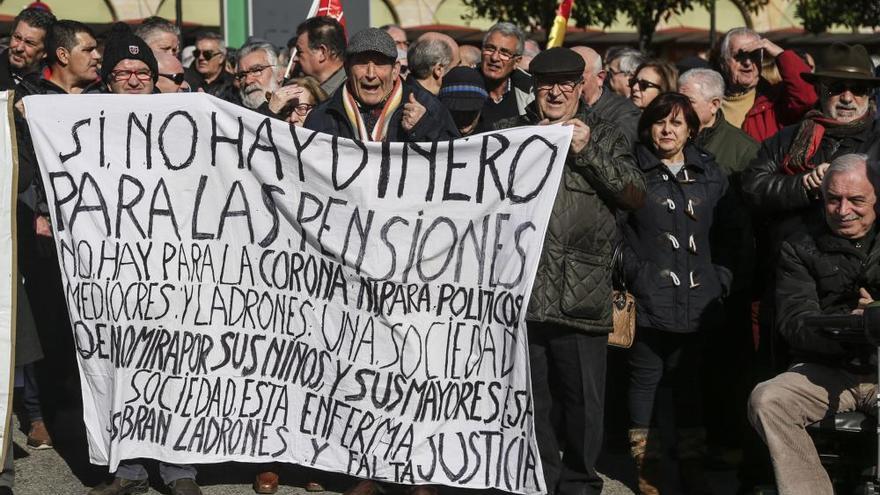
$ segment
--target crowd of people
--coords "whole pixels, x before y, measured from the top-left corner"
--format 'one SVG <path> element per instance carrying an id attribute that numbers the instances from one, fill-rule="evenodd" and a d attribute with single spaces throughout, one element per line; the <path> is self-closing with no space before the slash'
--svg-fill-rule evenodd
<path id="1" fill-rule="evenodd" d="M 615 443 L 604 430 L 606 410 L 627 411 L 628 441 L 642 495 L 658 494 L 663 486 L 661 423 L 673 419 L 680 487 L 685 494 L 711 494 L 705 466 L 738 451 L 743 490 L 754 485 L 743 468 L 767 451 L 779 494 L 832 494 L 834 489 L 805 427 L 835 412 L 872 407 L 877 393 L 876 357 L 869 346 L 842 345 L 804 324 L 804 317 L 862 312 L 880 293 L 880 243 L 876 242 L 876 192 L 880 138 L 874 95 L 880 83 L 865 47 L 834 42 L 813 54 L 782 48 L 747 27 L 727 31 L 709 61 L 693 56 L 673 64 L 628 47 L 613 47 L 602 54 L 587 46 L 542 49 L 516 25 L 500 21 L 487 31 L 480 46 L 458 45 L 449 35 L 431 32 L 412 40 L 396 25 L 350 33 L 329 16 L 302 21 L 284 49 L 255 38 L 234 51 L 215 33 L 202 33 L 183 51 L 178 26 L 156 17 L 132 27 L 119 23 L 101 40 L 82 22 L 57 19 L 43 8 L 28 8 L 15 18 L 7 49 L 0 54 L 0 89 L 14 89 L 16 95 L 49 94 L 203 92 L 296 126 L 362 141 L 433 142 L 520 126 L 558 124 L 572 127 L 572 139 L 552 213 L 526 317 L 536 433 L 548 494 L 599 494 L 604 484 L 595 467 L 604 443 Z M 28 446 L 39 449 L 53 446 L 44 414 L 58 406 L 57 398 L 78 394 L 72 338 L 66 324 L 48 210 L 22 105 L 16 105 L 20 197 L 18 208 L 20 269 L 15 370 Z M 613 329 L 611 293 L 622 285 L 636 300 L 636 333 L 631 349 L 608 352 L 608 333 Z M 148 473 L 141 460 L 125 460 L 108 483 L 92 488 L 91 495 L 143 494 L 148 488 Z M 199 495 L 196 467 L 159 463 L 159 474 L 173 495 Z M 280 481 L 271 465 L 253 483 L 257 493 L 274 493 Z M 381 494 L 387 487 L 370 480 L 356 480 L 346 494 Z M 0 477 L 0 493 L 11 493 L 14 467 L 10 454 Z M 662 414 L 657 406 L 661 388 L 672 397 L 671 414 Z M 437 493 L 434 486 L 407 487 L 418 495 Z M 767 447 L 747 441 L 755 432 Z M 322 491 L 320 478 L 305 489 Z"/>

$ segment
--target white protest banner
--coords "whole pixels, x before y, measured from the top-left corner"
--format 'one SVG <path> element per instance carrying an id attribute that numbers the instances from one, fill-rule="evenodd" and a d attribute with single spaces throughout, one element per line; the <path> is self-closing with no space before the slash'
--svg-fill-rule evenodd
<path id="1" fill-rule="evenodd" d="M 10 92 L 0 92 L 0 192 L 0 250 L 3 254 L 0 258 L 0 421 L 4 421 L 0 427 L 0 466 L 2 466 L 6 455 L 12 455 L 11 451 L 6 451 L 6 435 L 13 433 L 7 430 L 12 412 L 12 392 L 14 372 L 14 328 L 16 313 L 17 264 L 16 255 L 17 242 L 15 236 L 17 191 L 17 168 L 14 162 L 12 137 L 13 121 L 12 101 Z"/>
<path id="2" fill-rule="evenodd" d="M 448 142 L 415 144 L 361 143 L 297 128 L 205 95 L 88 95 L 25 98 L 33 139 L 47 189 L 67 300 L 78 349 L 91 460 L 114 469 L 121 459 L 145 457 L 178 463 L 278 461 L 393 482 L 498 489 L 526 494 L 543 492 L 541 469 L 534 437 L 524 314 L 571 135 L 566 126 L 527 128 Z"/>

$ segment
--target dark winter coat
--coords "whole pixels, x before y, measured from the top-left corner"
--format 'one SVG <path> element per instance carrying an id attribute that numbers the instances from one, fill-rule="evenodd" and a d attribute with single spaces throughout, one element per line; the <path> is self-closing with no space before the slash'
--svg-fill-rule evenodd
<path id="1" fill-rule="evenodd" d="M 842 366 L 856 372 L 876 371 L 876 367 L 865 367 L 851 361 L 853 357 L 865 357 L 876 350 L 869 346 L 848 347 L 825 337 L 818 331 L 804 327 L 804 317 L 815 315 L 848 314 L 858 306 L 859 288 L 865 288 L 875 299 L 880 298 L 880 243 L 874 241 L 872 246 L 859 246 L 856 242 L 834 235 L 828 227 L 823 225 L 812 232 L 800 232 L 783 242 L 778 264 L 776 290 L 777 322 L 778 329 L 788 342 L 796 362 L 811 361 L 835 366 Z"/>
<path id="2" fill-rule="evenodd" d="M 647 191 L 645 206 L 629 214 L 626 224 L 624 263 L 628 285 L 637 302 L 637 325 L 672 332 L 694 332 L 714 324 L 719 299 L 728 292 L 731 281 L 730 270 L 713 263 L 710 242 L 710 231 L 713 227 L 716 207 L 727 190 L 727 179 L 711 155 L 689 144 L 684 149 L 685 165 L 675 176 L 646 145 L 638 144 L 636 152 L 638 165 L 645 176 Z"/>
<path id="3" fill-rule="evenodd" d="M 758 239 L 758 252 L 768 254 L 757 258 L 759 273 L 766 273 L 772 280 L 776 259 L 782 242 L 794 233 L 803 231 L 812 225 L 823 223 L 821 198 L 817 192 L 808 193 L 802 184 L 805 173 L 788 176 L 782 169 L 783 160 L 788 153 L 797 130 L 797 125 L 785 128 L 773 137 L 762 143 L 758 155 L 742 176 L 744 199 L 757 213 L 755 228 Z M 829 163 L 835 158 L 844 154 L 865 152 L 880 139 L 880 122 L 874 121 L 873 125 L 860 134 L 840 139 L 825 134 L 811 162 L 816 163 Z"/>
<path id="4" fill-rule="evenodd" d="M 755 267 L 754 262 L 756 254 L 754 233 L 750 211 L 743 197 L 742 188 L 742 174 L 757 154 L 760 145 L 741 130 L 729 124 L 719 109 L 714 125 L 700 131 L 694 144 L 713 155 L 716 162 L 728 178 L 729 184 L 728 190 L 717 209 L 718 215 L 714 221 L 725 223 L 726 229 L 713 229 L 712 246 L 716 262 L 731 269 L 733 273 L 733 285 L 730 292 L 750 290 Z"/>
<path id="5" fill-rule="evenodd" d="M 447 120 L 438 115 L 427 112 L 423 116 L 411 131 L 407 131 L 402 127 L 403 106 L 408 100 L 412 90 L 404 85 L 401 103 L 396 110 L 392 113 L 387 132 L 387 140 L 391 142 L 430 142 L 450 140 L 459 137 L 458 131 L 451 119 Z M 305 128 L 349 139 L 360 139 L 357 131 L 348 120 L 343 103 L 343 87 L 340 87 L 336 92 L 310 112 L 304 123 Z"/>
<path id="6" fill-rule="evenodd" d="M 630 143 L 634 146 L 637 141 L 637 128 L 641 113 L 640 109 L 633 104 L 631 100 L 622 96 L 607 88 L 603 88 L 601 96 L 591 108 L 598 116 L 605 120 L 616 124 L 627 137 Z"/>
<path id="7" fill-rule="evenodd" d="M 589 144 L 579 153 L 569 152 L 549 223 L 526 317 L 528 321 L 552 323 L 590 333 L 608 333 L 611 329 L 611 260 L 614 247 L 619 239 L 615 218 L 616 212 L 640 207 L 644 199 L 645 179 L 636 167 L 631 145 L 617 126 L 601 119 L 582 104 L 575 116 L 591 128 Z M 532 104 L 524 116 L 496 122 L 497 129 L 537 124 L 540 120 Z"/>

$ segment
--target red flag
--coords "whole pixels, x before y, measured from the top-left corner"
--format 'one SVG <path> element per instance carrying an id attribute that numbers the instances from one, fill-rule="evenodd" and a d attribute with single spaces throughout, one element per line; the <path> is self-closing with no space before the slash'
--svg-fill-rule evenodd
<path id="1" fill-rule="evenodd" d="M 345 20 L 341 0 L 319 0 L 319 4 L 315 10 L 315 12 L 310 12 L 309 17 L 318 16 L 328 16 L 333 18 L 336 20 L 345 28 Z"/>

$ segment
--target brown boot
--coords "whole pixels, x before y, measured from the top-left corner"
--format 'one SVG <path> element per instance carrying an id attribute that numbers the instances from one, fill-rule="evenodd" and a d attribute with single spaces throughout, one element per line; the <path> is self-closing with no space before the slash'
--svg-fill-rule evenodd
<path id="1" fill-rule="evenodd" d="M 629 432 L 631 454 L 636 463 L 638 474 L 638 490 L 643 495 L 659 495 L 661 460 L 659 442 L 651 430 L 647 428 L 631 428 Z"/>
<path id="2" fill-rule="evenodd" d="M 32 421 L 27 437 L 27 445 L 32 448 L 37 450 L 48 449 L 52 449 L 53 446 L 51 437 L 43 421 L 41 420 Z"/>
<path id="3" fill-rule="evenodd" d="M 259 473 L 256 477 L 253 486 L 255 493 L 262 494 L 273 494 L 277 492 L 279 483 L 279 478 L 278 474 L 272 471 L 265 471 Z"/>
<path id="4" fill-rule="evenodd" d="M 677 447 L 682 490 L 685 495 L 708 495 L 712 493 L 705 474 L 704 463 L 707 451 L 706 440 L 706 433 L 704 428 L 682 428 L 677 431 Z"/>

